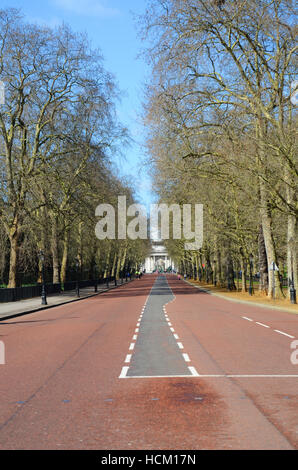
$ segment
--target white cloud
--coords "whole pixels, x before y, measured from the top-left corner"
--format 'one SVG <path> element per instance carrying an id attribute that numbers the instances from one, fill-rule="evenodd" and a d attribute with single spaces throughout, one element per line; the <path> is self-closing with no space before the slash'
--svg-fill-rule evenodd
<path id="1" fill-rule="evenodd" d="M 103 1 L 101 0 L 51 0 L 56 6 L 69 11 L 76 14 L 81 15 L 89 16 L 106 17 L 114 16 L 119 14 L 120 12 L 118 9 L 104 6 Z"/>

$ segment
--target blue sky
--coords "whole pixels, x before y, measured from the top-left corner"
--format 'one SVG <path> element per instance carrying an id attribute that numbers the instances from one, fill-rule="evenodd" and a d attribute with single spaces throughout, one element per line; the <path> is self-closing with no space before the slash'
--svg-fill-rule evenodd
<path id="1" fill-rule="evenodd" d="M 1 8 L 10 7 L 20 8 L 27 20 L 54 26 L 64 22 L 70 25 L 74 31 L 83 31 L 87 33 L 94 48 L 100 47 L 104 58 L 105 68 L 115 76 L 115 80 L 123 94 L 121 102 L 117 107 L 120 121 L 127 126 L 134 141 L 130 148 L 125 149 L 125 160 L 118 160 L 118 166 L 123 174 L 128 175 L 133 182 L 140 202 L 148 206 L 152 200 L 150 180 L 146 173 L 146 168 L 141 164 L 144 157 L 143 140 L 143 130 L 140 118 L 143 96 L 143 85 L 150 71 L 143 60 L 137 57 L 143 45 L 138 37 L 133 13 L 139 14 L 145 11 L 147 4 L 147 0 L 45 0 L 41 1 L 33 0 L 1 0 Z"/>

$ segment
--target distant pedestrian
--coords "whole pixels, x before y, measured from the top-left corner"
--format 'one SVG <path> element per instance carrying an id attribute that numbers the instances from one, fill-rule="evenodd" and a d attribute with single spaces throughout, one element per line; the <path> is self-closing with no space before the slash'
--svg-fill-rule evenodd
<path id="1" fill-rule="evenodd" d="M 181 278 L 180 274 L 178 274 L 178 280 L 182 279 Z"/>
<path id="2" fill-rule="evenodd" d="M 188 279 L 187 278 L 186 272 L 184 275 L 184 280 Z"/>

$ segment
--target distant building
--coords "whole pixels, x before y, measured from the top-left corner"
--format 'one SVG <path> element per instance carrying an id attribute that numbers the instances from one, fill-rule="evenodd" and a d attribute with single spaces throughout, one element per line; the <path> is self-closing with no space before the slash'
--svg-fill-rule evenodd
<path id="1" fill-rule="evenodd" d="M 167 250 L 162 241 L 152 241 L 150 254 L 147 257 L 143 266 L 147 273 L 151 273 L 156 270 L 166 271 L 170 268 L 176 271 L 175 266 L 173 261 L 168 254 Z"/>

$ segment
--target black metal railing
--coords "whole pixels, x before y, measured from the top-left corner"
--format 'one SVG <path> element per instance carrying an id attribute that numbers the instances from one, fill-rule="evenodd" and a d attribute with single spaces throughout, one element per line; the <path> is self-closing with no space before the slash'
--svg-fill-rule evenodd
<path id="1" fill-rule="evenodd" d="M 0 288 L 0 303 L 11 302 L 28 299 L 41 296 L 42 290 L 42 284 L 36 284 L 36 285 L 12 288 Z M 96 292 L 98 288 L 103 287 L 108 288 L 112 286 L 120 285 L 133 279 L 135 277 L 131 275 L 129 276 L 124 276 L 119 279 L 112 277 L 96 280 L 82 280 L 78 281 L 80 290 L 81 289 L 93 286 Z M 63 291 L 65 292 L 75 290 L 77 286 L 77 281 L 68 281 L 62 284 L 54 284 L 46 283 L 46 295 L 54 294 L 58 294 Z"/>
<path id="2" fill-rule="evenodd" d="M 37 285 L 12 288 L 0 288 L 0 303 L 8 302 L 12 302 L 31 298 L 41 296 L 42 288 L 42 284 L 35 284 Z M 61 293 L 61 284 L 47 284 L 46 286 L 47 294 Z"/>

